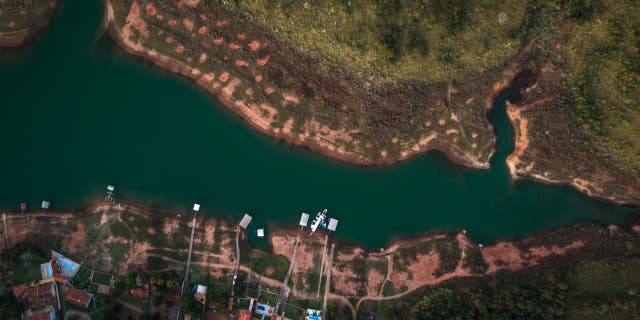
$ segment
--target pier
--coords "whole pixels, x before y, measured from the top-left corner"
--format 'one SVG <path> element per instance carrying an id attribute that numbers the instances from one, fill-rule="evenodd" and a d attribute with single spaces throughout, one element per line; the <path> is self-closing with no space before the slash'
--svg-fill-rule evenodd
<path id="1" fill-rule="evenodd" d="M 3 226 L 4 244 L 4 248 L 8 248 L 9 246 L 9 242 L 7 226 L 6 217 L 6 213 L 4 213 L 2 214 Z"/>

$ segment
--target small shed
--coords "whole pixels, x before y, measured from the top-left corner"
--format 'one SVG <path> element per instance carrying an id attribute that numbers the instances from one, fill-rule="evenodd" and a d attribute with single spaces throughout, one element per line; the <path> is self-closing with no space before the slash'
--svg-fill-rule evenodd
<path id="1" fill-rule="evenodd" d="M 310 214 L 302 212 L 300 220 L 299 225 L 303 227 L 307 227 L 309 218 L 309 215 Z"/>
<path id="2" fill-rule="evenodd" d="M 332 218 L 331 217 L 328 225 L 328 229 L 331 231 L 335 231 L 337 227 L 339 220 Z"/>
<path id="3" fill-rule="evenodd" d="M 199 302 L 204 304 L 205 302 L 206 295 L 207 291 L 207 287 L 204 285 L 202 285 L 198 284 L 195 289 L 194 298 Z"/>
<path id="4" fill-rule="evenodd" d="M 249 225 L 252 220 L 252 218 L 250 215 L 246 214 L 245 214 L 241 220 L 239 224 L 240 227 L 244 229 L 246 229 L 248 225 Z"/>
<path id="5" fill-rule="evenodd" d="M 69 303 L 82 308 L 87 309 L 93 299 L 93 295 L 86 292 L 74 288 L 70 288 L 64 300 Z"/>

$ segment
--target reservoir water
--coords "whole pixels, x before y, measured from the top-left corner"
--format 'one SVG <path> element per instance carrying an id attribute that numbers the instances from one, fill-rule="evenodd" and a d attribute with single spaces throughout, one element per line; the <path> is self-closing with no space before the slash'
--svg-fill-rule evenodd
<path id="1" fill-rule="evenodd" d="M 324 208 L 341 221 L 336 237 L 374 248 L 384 246 L 391 238 L 431 231 L 467 229 L 472 237 L 482 242 L 487 242 L 541 232 L 582 220 L 595 220 L 607 223 L 619 222 L 640 209 L 615 206 L 589 198 L 568 187 L 544 185 L 528 181 L 511 182 L 504 160 L 513 147 L 512 129 L 504 113 L 504 95 L 499 98 L 490 116 L 498 137 L 498 149 L 490 170 L 476 170 L 455 166 L 439 153 L 431 152 L 390 167 L 359 167 L 340 163 L 272 139 L 257 132 L 187 80 L 159 70 L 148 63 L 124 53 L 112 43 L 101 27 L 103 8 L 98 0 L 64 0 L 45 33 L 28 46 L 0 55 L 0 210 L 16 210 L 21 200 L 27 200 L 31 208 L 39 207 L 40 200 L 51 200 L 56 209 L 74 209 L 102 197 L 107 184 L 117 185 L 116 196 L 161 208 L 188 210 L 193 202 L 200 202 L 205 214 L 240 218 L 245 211 L 256 218 L 251 226 L 265 225 L 269 228 L 296 226 L 301 211 L 312 213 Z"/>

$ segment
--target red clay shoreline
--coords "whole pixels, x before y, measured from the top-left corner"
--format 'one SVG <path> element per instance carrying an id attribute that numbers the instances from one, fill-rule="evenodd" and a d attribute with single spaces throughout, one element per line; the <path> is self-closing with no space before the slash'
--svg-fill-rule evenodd
<path id="1" fill-rule="evenodd" d="M 70 210 L 58 210 L 46 211 L 38 210 L 25 213 L 25 215 L 65 215 L 70 214 L 74 215 L 80 213 L 93 212 L 102 208 L 119 206 L 123 210 L 129 210 L 150 217 L 154 214 L 160 214 L 163 218 L 170 215 L 176 219 L 175 213 L 186 213 L 183 217 L 185 221 L 190 221 L 189 211 L 187 207 L 183 210 L 169 210 L 153 207 L 139 202 L 131 201 L 124 201 L 113 204 L 107 203 L 102 200 L 95 200 L 84 206 Z M 370 248 L 353 241 L 341 240 L 340 238 L 332 237 L 332 241 L 337 243 L 338 246 L 347 246 L 356 249 L 360 249 L 369 254 L 380 254 L 382 250 L 386 251 L 394 247 L 408 247 L 419 243 L 437 239 L 448 238 L 452 238 L 461 233 L 466 233 L 468 239 L 475 243 L 475 239 L 468 233 L 466 229 L 456 229 L 458 230 L 434 231 L 428 231 L 414 235 L 393 237 L 389 240 L 384 248 Z M 567 225 L 549 229 L 539 233 L 534 233 L 521 237 L 496 239 L 483 245 L 488 247 L 504 242 L 511 242 L 526 243 L 546 235 L 558 233 L 581 226 L 591 225 L 608 226 L 608 224 L 590 220 L 582 220 Z M 300 233 L 300 227 L 283 227 L 269 232 L 269 244 L 270 250 L 272 253 L 271 238 L 274 237 L 292 235 Z M 199 219 L 213 219 L 227 226 L 236 226 L 229 218 L 221 217 L 215 217 L 208 215 L 202 215 Z M 631 227 L 638 224 L 637 220 L 632 221 L 627 221 L 616 225 L 623 228 Z M 18 210 L 10 210 L 8 211 L 2 211 L 3 214 L 14 215 L 22 214 Z M 241 232 L 246 239 L 247 230 L 241 230 Z M 326 233 L 320 232 L 316 235 L 321 236 Z M 308 228 L 303 232 L 307 234 Z"/>
<path id="2" fill-rule="evenodd" d="M 162 70 L 183 76 L 191 80 L 213 96 L 230 111 L 239 116 L 257 130 L 278 140 L 289 143 L 297 147 L 319 153 L 335 160 L 345 163 L 362 166 L 388 166 L 432 150 L 441 152 L 452 162 L 462 166 L 479 169 L 489 169 L 489 163 L 476 163 L 464 156 L 464 153 L 455 146 L 448 144 L 432 144 L 415 151 L 411 149 L 406 150 L 405 157 L 399 154 L 393 157 L 372 159 L 363 155 L 343 154 L 330 150 L 326 147 L 310 140 L 303 140 L 296 136 L 265 129 L 254 123 L 252 119 L 238 110 L 234 102 L 221 95 L 221 90 L 216 90 L 200 84 L 198 80 L 191 76 L 191 67 L 173 58 L 159 54 L 155 57 L 150 55 L 144 50 L 138 51 L 128 46 L 122 38 L 122 34 L 115 22 L 109 19 L 107 9 L 110 5 L 107 0 L 101 0 L 105 9 L 103 22 L 107 32 L 118 46 L 128 53 L 152 62 Z"/>

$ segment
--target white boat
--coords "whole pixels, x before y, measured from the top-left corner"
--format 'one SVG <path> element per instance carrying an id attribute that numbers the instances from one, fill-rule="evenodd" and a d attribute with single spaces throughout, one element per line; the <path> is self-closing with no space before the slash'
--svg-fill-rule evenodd
<path id="1" fill-rule="evenodd" d="M 316 231 L 317 229 L 321 224 L 324 228 L 325 224 L 326 214 L 328 210 L 324 209 L 323 211 L 317 213 L 317 214 L 311 225 L 311 231 L 310 235 L 313 235 Z"/>

